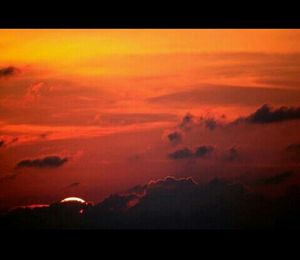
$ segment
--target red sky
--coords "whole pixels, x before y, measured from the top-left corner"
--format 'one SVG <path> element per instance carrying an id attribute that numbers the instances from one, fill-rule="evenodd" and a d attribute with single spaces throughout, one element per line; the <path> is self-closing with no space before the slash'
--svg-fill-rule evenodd
<path id="1" fill-rule="evenodd" d="M 253 113 L 264 104 L 269 104 L 275 109 L 284 106 L 296 108 L 300 105 L 300 30 L 86 30 L 74 30 L 0 30 L 0 207 L 37 203 L 48 203 L 71 195 L 98 202 L 111 193 L 128 189 L 132 186 L 170 175 L 185 177 L 190 176 L 201 182 L 217 177 L 238 179 L 248 183 L 259 176 L 272 175 L 291 169 L 297 173 L 300 159 L 286 150 L 290 144 L 300 144 L 298 118 L 267 124 L 230 124 L 236 119 Z M 171 160 L 168 154 L 184 148 L 195 149 L 202 145 L 212 145 L 215 151 L 208 157 L 195 159 Z M 191 129 L 180 129 L 180 121 L 188 113 L 194 116 Z M 167 135 L 175 131 L 181 132 L 182 140 L 178 142 L 170 142 Z M 212 130 L 206 128 L 201 118 L 216 120 L 218 126 Z M 229 150 L 232 146 L 238 150 L 238 159 L 233 161 L 227 160 Z M 68 161 L 60 163 L 43 161 L 51 155 Z M 18 167 L 18 163 L 25 161 L 25 167 Z M 297 183 L 299 178 L 294 177 L 290 182 Z"/>

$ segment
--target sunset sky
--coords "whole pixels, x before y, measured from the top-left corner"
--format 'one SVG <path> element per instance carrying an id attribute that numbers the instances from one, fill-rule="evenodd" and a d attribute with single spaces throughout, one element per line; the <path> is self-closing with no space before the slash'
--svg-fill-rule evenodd
<path id="1" fill-rule="evenodd" d="M 90 30 L 86 29 L 8 30 L 0 29 L 0 209 L 22 205 L 50 203 L 71 196 L 81 197 L 87 201 L 99 202 L 111 194 L 125 191 L 134 186 L 170 176 L 181 178 L 191 177 L 199 183 L 205 183 L 217 177 L 244 183 L 251 190 L 256 190 L 275 197 L 287 186 L 300 184 L 299 172 L 300 160 L 300 30 L 201 29 L 112 29 Z M 281 185 L 258 185 L 261 181 L 278 176 Z M 293 172 L 287 176 L 286 171 Z"/>

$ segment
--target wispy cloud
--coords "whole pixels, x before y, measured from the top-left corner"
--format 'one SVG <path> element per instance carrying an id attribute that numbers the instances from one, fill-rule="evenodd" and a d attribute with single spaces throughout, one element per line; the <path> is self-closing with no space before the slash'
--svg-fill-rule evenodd
<path id="1" fill-rule="evenodd" d="M 155 104 L 166 104 L 173 107 L 176 106 L 196 105 L 240 105 L 255 106 L 266 102 L 266 100 L 275 104 L 295 103 L 295 104 L 300 102 L 300 91 L 293 89 L 287 89 L 271 88 L 252 86 L 230 86 L 212 85 L 208 84 L 206 85 L 199 85 L 199 87 L 187 90 L 153 97 L 148 99 L 148 102 Z"/>

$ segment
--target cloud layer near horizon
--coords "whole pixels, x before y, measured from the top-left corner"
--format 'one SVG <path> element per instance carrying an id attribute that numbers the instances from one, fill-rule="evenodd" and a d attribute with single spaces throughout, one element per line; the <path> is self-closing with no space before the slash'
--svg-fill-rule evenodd
<path id="1" fill-rule="evenodd" d="M 184 229 L 188 228 L 199 229 L 266 228 L 300 228 L 299 220 L 300 212 L 299 204 L 295 204 L 300 198 L 300 187 L 290 187 L 283 196 L 274 200 L 269 199 L 249 191 L 244 185 L 237 183 L 232 183 L 216 179 L 206 184 L 199 184 L 190 178 L 183 178 L 165 177 L 167 178 L 151 181 L 144 185 L 136 186 L 122 194 L 113 194 L 98 204 L 94 205 L 76 202 L 70 203 L 55 203 L 43 206 L 39 205 L 14 209 L 0 218 L 0 228 L 43 228 L 78 229 L 82 228 L 109 229 Z M 282 174 L 274 177 L 272 181 L 267 180 L 267 185 L 277 183 L 281 177 L 287 175 Z"/>

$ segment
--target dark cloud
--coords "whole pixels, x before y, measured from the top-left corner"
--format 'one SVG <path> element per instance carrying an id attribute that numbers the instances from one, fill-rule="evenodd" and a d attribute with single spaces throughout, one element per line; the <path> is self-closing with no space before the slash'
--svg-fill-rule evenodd
<path id="1" fill-rule="evenodd" d="M 191 188 L 195 186 L 196 184 L 196 182 L 190 177 L 182 178 L 178 178 L 171 176 L 167 176 L 167 177 L 153 181 L 151 181 L 147 184 L 143 186 L 141 186 L 144 190 L 144 195 L 146 191 L 148 193 L 154 190 L 159 190 L 168 189 L 168 190 L 172 189 L 176 189 L 176 187 L 187 188 Z"/>
<path id="2" fill-rule="evenodd" d="M 184 130 L 188 130 L 193 126 L 194 122 L 194 116 L 192 114 L 188 113 L 183 117 L 183 118 L 180 124 L 179 123 L 179 128 L 183 129 Z"/>
<path id="3" fill-rule="evenodd" d="M 171 229 L 197 229 L 264 228 L 300 227 L 299 219 L 300 213 L 299 201 L 300 197 L 300 189 L 296 187 L 277 199 L 266 198 L 249 191 L 242 184 L 216 179 L 204 184 L 198 184 L 191 178 L 183 178 L 165 177 L 167 178 L 149 182 L 148 184 L 139 186 L 139 190 L 143 190 L 143 195 L 139 196 L 135 193 L 129 193 L 123 196 L 119 194 L 109 198 L 98 204 L 91 211 L 87 211 L 86 219 L 89 219 L 90 227 L 104 228 Z M 132 207 L 128 207 L 129 202 L 133 199 L 139 201 Z"/>
<path id="4" fill-rule="evenodd" d="M 167 135 L 168 139 L 171 143 L 176 144 L 180 143 L 182 140 L 182 135 L 179 131 L 176 131 L 172 132 Z"/>
<path id="5" fill-rule="evenodd" d="M 175 160 L 182 159 L 190 158 L 194 156 L 193 150 L 192 152 L 189 148 L 182 148 L 184 149 L 180 149 L 173 152 L 169 154 L 169 156 L 170 158 Z"/>
<path id="6" fill-rule="evenodd" d="M 98 205 L 98 209 L 96 210 L 104 211 L 117 212 L 124 211 L 131 207 L 131 202 L 136 200 L 137 202 L 139 199 L 139 197 L 135 194 L 134 193 L 132 194 L 123 195 L 119 194 L 114 194 L 110 196 L 102 202 L 102 203 Z"/>
<path id="7" fill-rule="evenodd" d="M 9 67 L 0 68 L 0 78 L 2 77 L 6 77 L 14 75 L 19 71 L 18 69 L 12 66 L 7 66 Z"/>
<path id="8" fill-rule="evenodd" d="M 68 160 L 68 158 L 62 158 L 58 156 L 47 156 L 47 157 L 39 159 L 35 159 L 31 160 L 29 159 L 18 162 L 16 168 L 32 167 L 33 168 L 54 168 L 59 167 L 66 163 Z"/>
<path id="9" fill-rule="evenodd" d="M 203 157 L 213 152 L 214 148 L 213 146 L 200 146 L 196 149 L 195 154 L 195 156 L 198 157 Z"/>
<path id="10" fill-rule="evenodd" d="M 184 132 L 186 132 L 190 130 L 196 125 L 194 116 L 192 114 L 188 113 L 181 119 L 181 120 L 176 127 L 174 131 L 173 129 L 167 136 L 168 140 L 173 144 L 178 144 L 182 142 Z"/>
<path id="11" fill-rule="evenodd" d="M 20 207 L 15 208 L 10 211 L 5 215 L 0 216 L 0 229 L 14 228 L 21 229 L 76 229 L 85 228 L 87 224 L 83 218 L 83 213 L 91 208 L 93 204 L 86 202 L 82 203 L 82 202 L 71 201 L 69 202 L 55 202 L 51 204 L 38 204 L 28 205 Z"/>
<path id="12" fill-rule="evenodd" d="M 84 203 L 55 203 L 41 207 L 28 207 L 18 208 L 0 217 L 0 229 L 18 228 L 63 229 L 69 228 L 84 229 L 213 229 L 265 229 L 300 228 L 299 218 L 300 214 L 300 187 L 295 186 L 287 189 L 286 193 L 277 198 L 263 196 L 248 190 L 243 184 L 218 179 L 214 179 L 207 183 L 199 184 L 190 178 L 182 178 L 168 177 L 134 187 L 124 194 L 114 194 L 95 205 Z"/>
<path id="13" fill-rule="evenodd" d="M 4 140 L 0 140 L 0 147 L 3 147 L 5 143 L 5 141 Z"/>
<path id="14" fill-rule="evenodd" d="M 175 145 L 182 143 L 183 139 L 183 138 L 190 130 L 203 128 L 203 127 L 212 131 L 219 127 L 225 126 L 226 124 L 216 120 L 215 118 L 209 117 L 211 118 L 206 118 L 202 116 L 198 117 L 195 116 L 189 113 L 187 113 L 173 130 L 168 133 L 167 137 L 170 142 L 171 143 Z"/>
<path id="15" fill-rule="evenodd" d="M 214 118 L 210 118 L 198 117 L 198 118 L 193 115 L 189 113 L 187 113 L 181 120 L 177 126 L 176 125 L 175 130 L 172 130 L 167 136 L 168 140 L 173 144 L 178 144 L 182 142 L 184 134 L 195 128 L 203 127 L 208 129 L 212 131 L 218 127 L 222 126 L 221 122 L 218 121 Z"/>
<path id="16" fill-rule="evenodd" d="M 169 154 L 169 158 L 170 158 L 174 160 L 192 158 L 199 158 L 203 157 L 212 153 L 214 149 L 214 147 L 210 145 L 204 145 L 200 146 L 194 151 L 188 148 L 179 149 Z"/>
<path id="17" fill-rule="evenodd" d="M 290 120 L 293 120 L 300 119 L 300 107 L 287 107 L 283 106 L 276 109 L 272 109 L 269 105 L 265 104 L 262 106 L 252 114 L 247 117 L 238 119 L 236 122 L 239 122 L 244 121 L 249 123 L 258 124 L 262 124 L 278 122 Z"/>
<path id="18" fill-rule="evenodd" d="M 284 182 L 290 178 L 294 175 L 294 172 L 292 171 L 288 171 L 281 173 L 277 175 L 265 178 L 260 179 L 256 181 L 256 184 L 259 185 L 277 185 L 282 183 L 283 182 Z"/>
<path id="19" fill-rule="evenodd" d="M 205 127 L 209 129 L 210 130 L 214 130 L 218 125 L 217 121 L 215 119 L 211 118 L 207 119 L 204 119 L 203 118 Z"/>

